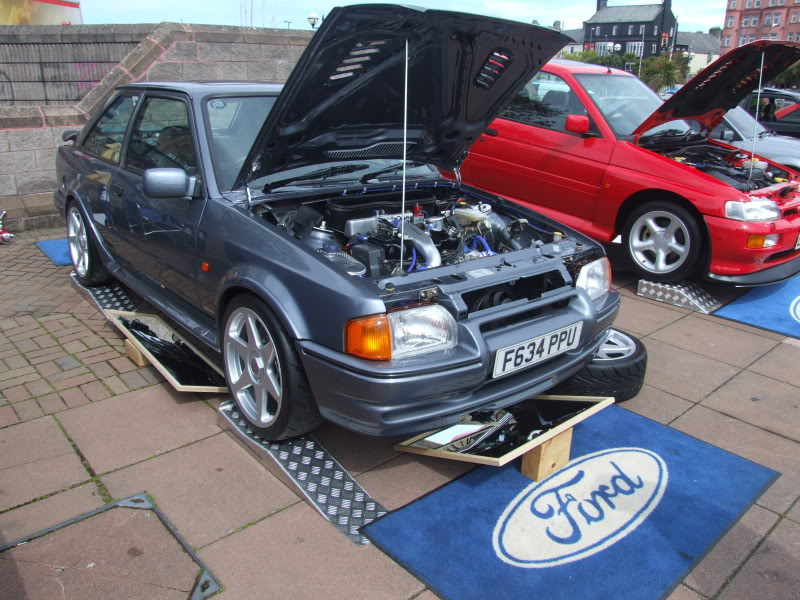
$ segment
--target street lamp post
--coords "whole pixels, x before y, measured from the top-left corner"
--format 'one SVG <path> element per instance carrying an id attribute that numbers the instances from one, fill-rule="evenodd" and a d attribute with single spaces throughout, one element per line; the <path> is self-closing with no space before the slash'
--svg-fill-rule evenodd
<path id="1" fill-rule="evenodd" d="M 316 29 L 316 25 L 319 21 L 319 16 L 315 13 L 310 13 L 307 18 L 308 21 L 312 28 L 312 29 Z"/>
<path id="2" fill-rule="evenodd" d="M 290 29 L 290 24 L 291 26 L 292 21 L 288 20 L 284 20 L 284 21 L 287 25 L 287 29 Z"/>

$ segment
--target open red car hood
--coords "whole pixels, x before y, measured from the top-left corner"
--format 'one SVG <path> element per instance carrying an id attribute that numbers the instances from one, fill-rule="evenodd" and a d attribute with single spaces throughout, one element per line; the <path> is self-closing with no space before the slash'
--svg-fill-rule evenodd
<path id="1" fill-rule="evenodd" d="M 685 119 L 700 122 L 708 133 L 722 121 L 726 112 L 736 106 L 753 91 L 758 88 L 762 55 L 764 59 L 763 84 L 767 83 L 800 59 L 800 43 L 761 40 L 737 48 L 723 55 L 693 78 L 660 106 L 656 111 L 640 124 L 633 133 L 635 141 L 645 132 L 669 121 Z"/>

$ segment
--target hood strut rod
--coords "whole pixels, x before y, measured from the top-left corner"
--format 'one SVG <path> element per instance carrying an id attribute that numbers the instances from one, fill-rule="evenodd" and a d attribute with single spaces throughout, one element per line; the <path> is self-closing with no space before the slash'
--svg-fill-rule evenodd
<path id="1" fill-rule="evenodd" d="M 408 90 L 409 54 L 408 39 L 405 40 L 405 60 L 404 83 L 404 104 L 403 127 L 403 148 L 402 159 L 403 163 L 402 176 L 401 207 L 400 242 L 400 257 L 399 268 L 401 272 L 404 272 L 403 262 L 404 258 L 405 228 L 405 211 L 406 189 L 407 128 L 408 108 Z"/>
<path id="2" fill-rule="evenodd" d="M 748 183 L 750 183 L 752 176 L 755 158 L 754 157 L 756 146 L 756 141 L 758 138 L 757 130 L 760 107 L 760 102 L 762 87 L 763 74 L 765 51 L 762 50 L 761 63 L 759 74 L 759 79 L 757 99 L 755 114 L 753 137 L 753 141 L 751 153 L 750 166 L 748 178 Z"/>

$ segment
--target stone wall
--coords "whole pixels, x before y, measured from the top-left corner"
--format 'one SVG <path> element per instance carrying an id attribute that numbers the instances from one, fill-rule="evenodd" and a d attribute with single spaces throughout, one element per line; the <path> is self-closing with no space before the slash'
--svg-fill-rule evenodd
<path id="1" fill-rule="evenodd" d="M 0 211 L 8 210 L 7 224 L 12 231 L 51 225 L 59 220 L 53 207 L 52 194 L 56 187 L 54 159 L 64 130 L 80 128 L 106 101 L 116 86 L 134 81 L 211 80 L 285 81 L 311 37 L 312 32 L 288 30 L 162 23 L 149 32 L 119 62 L 115 62 L 98 83 L 83 92 L 78 101 L 30 105 L 20 103 L 2 95 L 4 89 L 0 83 Z M 4 49 L 11 44 L 25 45 L 24 36 L 17 33 L 19 41 L 11 41 L 0 27 L 0 62 L 10 54 Z M 41 61 L 41 28 L 67 29 L 59 26 L 39 26 L 33 34 L 29 45 L 38 47 Z M 133 31 L 117 31 L 120 36 L 133 36 Z M 79 26 L 84 30 L 93 26 Z"/>

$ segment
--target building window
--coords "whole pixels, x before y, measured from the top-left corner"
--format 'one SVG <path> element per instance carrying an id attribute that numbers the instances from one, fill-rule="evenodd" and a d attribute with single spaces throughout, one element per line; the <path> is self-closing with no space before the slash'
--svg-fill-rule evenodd
<path id="1" fill-rule="evenodd" d="M 654 55 L 656 54 L 657 50 L 657 44 L 653 43 L 651 46 L 651 54 Z"/>
<path id="2" fill-rule="evenodd" d="M 753 42 L 755 40 L 755 36 L 756 35 L 752 34 L 748 36 L 748 43 L 751 42 Z"/>
<path id="3" fill-rule="evenodd" d="M 794 39 L 794 34 L 795 33 L 791 32 L 787 35 L 787 41 L 793 41 Z"/>
<path id="4" fill-rule="evenodd" d="M 755 0 L 754 7 L 756 8 L 760 8 L 761 6 L 761 0 Z"/>
<path id="5" fill-rule="evenodd" d="M 628 28 L 628 35 L 633 35 L 633 25 L 629 25 Z"/>
<path id="6" fill-rule="evenodd" d="M 769 6 L 771 7 L 775 5 L 775 0 L 769 0 L 768 5 Z"/>
<path id="7" fill-rule="evenodd" d="M 764 40 L 768 39 L 768 35 L 767 33 L 763 33 L 762 35 L 761 33 L 761 39 Z"/>
<path id="8" fill-rule="evenodd" d="M 656 25 L 654 25 L 653 30 L 653 35 L 658 35 L 658 26 Z"/>
<path id="9" fill-rule="evenodd" d="M 643 24 L 639 26 L 639 34 L 644 35 L 645 31 L 645 24 L 644 26 Z"/>
<path id="10" fill-rule="evenodd" d="M 772 32 L 771 34 L 770 32 L 770 39 L 773 40 L 777 40 L 777 34 L 776 32 Z"/>
<path id="11" fill-rule="evenodd" d="M 746 3 L 745 7 L 749 9 L 750 8 L 752 8 L 752 1 L 754 0 L 747 0 Z"/>
<path id="12" fill-rule="evenodd" d="M 778 0 L 778 5 L 780 6 L 784 6 L 784 0 Z"/>
<path id="13" fill-rule="evenodd" d="M 797 13 L 792 13 L 791 15 L 790 22 L 792 23 L 796 23 L 797 21 Z"/>
<path id="14" fill-rule="evenodd" d="M 728 28 L 732 28 L 734 25 L 734 18 L 733 16 L 729 16 L 727 22 L 727 26 Z"/>
<path id="15" fill-rule="evenodd" d="M 731 37 L 732 36 L 725 36 L 724 41 L 724 46 L 726 47 L 730 47 Z"/>
<path id="16" fill-rule="evenodd" d="M 768 26 L 771 25 L 771 14 L 766 14 L 764 17 L 764 25 Z"/>
<path id="17" fill-rule="evenodd" d="M 601 32 L 601 28 L 600 26 L 596 26 L 595 29 L 595 35 L 599 36 Z"/>
<path id="18" fill-rule="evenodd" d="M 624 70 L 628 72 L 632 72 L 633 70 L 634 63 L 630 62 L 626 62 L 624 68 Z"/>
<path id="19" fill-rule="evenodd" d="M 740 36 L 739 38 L 738 45 L 741 46 L 746 43 L 746 37 L 744 36 Z"/>
<path id="20" fill-rule="evenodd" d="M 643 44 L 640 40 L 639 42 L 626 42 L 626 53 L 633 54 L 641 58 L 643 53 Z"/>
<path id="21" fill-rule="evenodd" d="M 737 1 L 738 0 L 731 0 L 730 5 L 730 9 L 736 9 Z"/>
<path id="22" fill-rule="evenodd" d="M 781 24 L 780 23 L 781 14 L 777 13 L 773 15 L 773 22 L 772 24 L 776 26 Z"/>
<path id="23" fill-rule="evenodd" d="M 742 27 L 749 27 L 750 25 L 750 18 L 749 16 L 745 16 L 742 21 Z"/>
<path id="24" fill-rule="evenodd" d="M 755 27 L 758 26 L 758 22 L 759 18 L 758 16 L 752 16 L 751 19 L 751 26 Z"/>
<path id="25" fill-rule="evenodd" d="M 616 36 L 618 33 L 618 27 L 617 25 L 613 25 L 612 28 L 612 35 Z"/>

